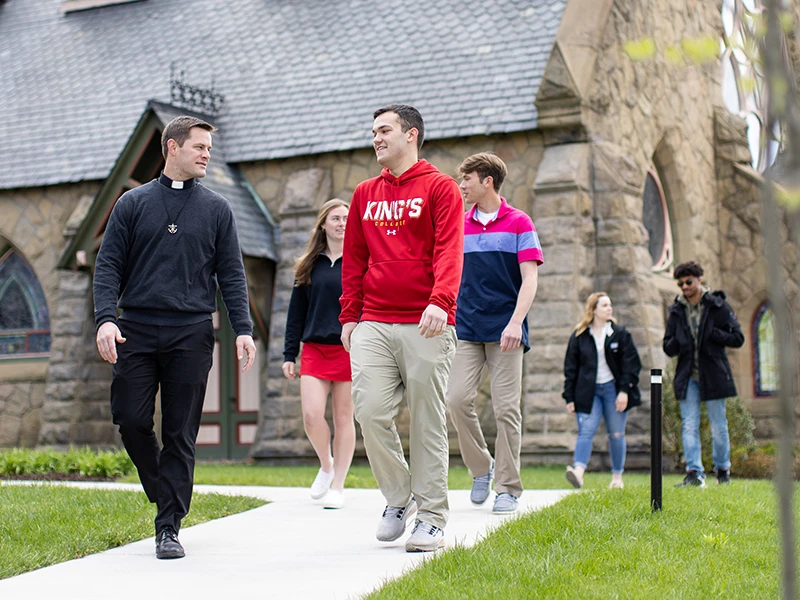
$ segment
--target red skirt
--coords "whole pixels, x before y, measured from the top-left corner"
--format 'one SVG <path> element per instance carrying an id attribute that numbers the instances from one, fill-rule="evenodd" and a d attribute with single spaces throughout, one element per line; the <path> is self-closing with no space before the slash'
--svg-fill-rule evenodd
<path id="1" fill-rule="evenodd" d="M 300 374 L 310 376 L 329 381 L 352 381 L 351 372 L 350 356 L 341 344 L 321 344 L 304 341 L 301 356 Z"/>

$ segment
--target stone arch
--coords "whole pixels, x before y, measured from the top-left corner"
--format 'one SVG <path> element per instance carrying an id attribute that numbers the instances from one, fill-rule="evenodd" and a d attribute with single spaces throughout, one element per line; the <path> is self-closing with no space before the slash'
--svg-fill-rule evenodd
<path id="1" fill-rule="evenodd" d="M 673 265 L 689 259 L 694 253 L 694 228 L 691 208 L 688 200 L 684 181 L 681 175 L 680 154 L 684 141 L 679 128 L 672 128 L 665 131 L 656 146 L 651 159 L 651 163 L 657 171 L 667 207 L 671 228 Z M 659 292 L 661 298 L 663 317 L 663 326 L 666 322 L 666 308 L 674 299 L 677 293 L 672 275 L 672 267 L 659 273 L 653 273 L 652 282 Z"/>
<path id="2" fill-rule="evenodd" d="M 656 147 L 652 157 L 652 161 L 658 171 L 666 198 L 671 221 L 676 262 L 682 262 L 694 256 L 694 243 L 695 235 L 691 208 L 688 198 L 688 194 L 682 177 L 679 162 L 684 141 L 679 128 L 672 128 L 665 131 Z"/>

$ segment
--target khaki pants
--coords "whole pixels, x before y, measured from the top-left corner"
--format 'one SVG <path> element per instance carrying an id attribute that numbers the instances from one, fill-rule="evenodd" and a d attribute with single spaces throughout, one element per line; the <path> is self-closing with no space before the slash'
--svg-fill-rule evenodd
<path id="1" fill-rule="evenodd" d="M 421 336 L 416 324 L 391 324 L 367 321 L 359 324 L 351 335 L 352 388 L 355 416 L 361 426 L 366 451 L 374 475 L 389 507 L 405 506 L 413 495 L 416 499 L 419 519 L 440 528 L 446 527 L 449 509 L 447 491 L 449 453 L 447 437 L 445 395 L 451 364 L 457 342 L 454 328 L 450 325 L 442 335 L 428 339 Z M 410 419 L 409 446 L 410 468 L 405 459 L 402 444 L 394 421 L 405 390 Z"/>
<path id="2" fill-rule="evenodd" d="M 523 491 L 520 474 L 521 424 L 521 394 L 523 347 L 507 352 L 501 352 L 499 343 L 477 343 L 459 340 L 456 355 L 453 362 L 447 395 L 447 404 L 458 438 L 461 455 L 472 477 L 487 475 L 491 466 L 491 459 L 474 406 L 484 364 L 488 364 L 492 403 L 497 425 L 497 436 L 495 446 L 495 493 L 508 493 L 518 498 Z"/>

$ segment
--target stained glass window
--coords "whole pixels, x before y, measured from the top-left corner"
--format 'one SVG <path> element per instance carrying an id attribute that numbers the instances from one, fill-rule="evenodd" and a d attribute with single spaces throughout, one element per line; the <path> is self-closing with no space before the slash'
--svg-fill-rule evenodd
<path id="1" fill-rule="evenodd" d="M 665 195 L 656 169 L 652 166 L 647 175 L 643 197 L 643 204 L 642 221 L 649 235 L 649 250 L 652 261 L 652 269 L 656 272 L 664 272 L 669 270 L 673 261 L 673 246 L 670 219 Z"/>
<path id="2" fill-rule="evenodd" d="M 776 346 L 775 323 L 774 315 L 768 303 L 764 302 L 759 308 L 754 318 L 752 335 L 753 345 L 754 379 L 756 396 L 772 396 L 778 391 L 778 367 Z"/>
<path id="3" fill-rule="evenodd" d="M 0 257 L 0 355 L 47 354 L 50 349 L 50 322 L 45 295 L 36 275 L 26 261 L 12 249 Z"/>

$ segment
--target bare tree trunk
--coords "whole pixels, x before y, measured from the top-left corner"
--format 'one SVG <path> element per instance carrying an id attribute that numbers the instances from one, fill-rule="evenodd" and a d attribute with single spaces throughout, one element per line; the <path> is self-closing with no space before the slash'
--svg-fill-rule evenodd
<path id="1" fill-rule="evenodd" d="M 770 284 L 770 298 L 775 318 L 778 348 L 780 385 L 779 393 L 781 426 L 779 441 L 779 461 L 776 482 L 779 497 L 780 529 L 782 552 L 782 587 L 784 600 L 796 600 L 797 594 L 795 551 L 795 522 L 793 510 L 793 454 L 794 450 L 797 349 L 790 325 L 789 309 L 783 286 L 779 209 L 776 200 L 775 188 L 772 181 L 768 179 L 763 189 L 763 231 Z M 786 8 L 786 2 L 779 0 L 765 0 L 767 25 L 763 54 L 766 80 L 769 93 L 768 132 L 772 132 L 775 123 L 780 123 L 787 142 L 789 158 L 790 191 L 798 183 L 796 179 L 800 173 L 800 121 L 797 102 L 796 80 L 785 58 L 782 23 L 791 14 Z"/>

